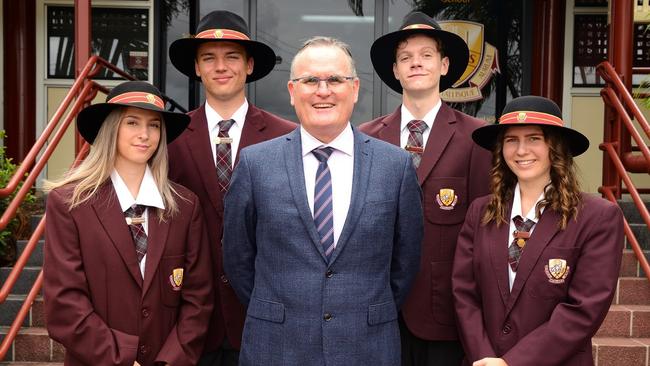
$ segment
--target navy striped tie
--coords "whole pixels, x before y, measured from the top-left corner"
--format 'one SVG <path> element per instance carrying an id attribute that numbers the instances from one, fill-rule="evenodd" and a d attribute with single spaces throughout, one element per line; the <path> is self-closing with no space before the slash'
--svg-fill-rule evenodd
<path id="1" fill-rule="evenodd" d="M 335 247 L 334 239 L 333 220 L 332 189 L 331 174 L 327 162 L 334 149 L 330 147 L 323 147 L 312 150 L 313 155 L 319 160 L 319 164 L 316 175 L 314 194 L 314 222 L 319 234 L 321 243 L 325 252 L 326 257 L 329 259 Z"/>

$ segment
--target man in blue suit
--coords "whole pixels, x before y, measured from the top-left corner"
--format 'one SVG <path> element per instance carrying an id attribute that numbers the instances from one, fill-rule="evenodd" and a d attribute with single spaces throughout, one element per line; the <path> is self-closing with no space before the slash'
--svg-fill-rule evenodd
<path id="1" fill-rule="evenodd" d="M 400 343 L 397 313 L 419 268 L 420 245 L 423 229 L 420 191 L 411 158 L 404 150 L 365 135 L 352 127 L 349 120 L 358 97 L 359 83 L 348 45 L 332 38 L 315 37 L 305 43 L 293 60 L 288 90 L 302 127 L 286 135 L 242 150 L 225 203 L 223 250 L 226 272 L 235 291 L 247 308 L 239 365 L 400 365 Z"/>

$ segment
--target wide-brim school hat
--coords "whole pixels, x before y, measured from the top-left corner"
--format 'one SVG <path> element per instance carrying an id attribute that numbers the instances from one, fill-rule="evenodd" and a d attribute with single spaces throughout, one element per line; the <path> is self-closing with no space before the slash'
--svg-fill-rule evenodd
<path id="1" fill-rule="evenodd" d="M 106 98 L 106 102 L 94 104 L 87 107 L 78 114 L 76 122 L 78 131 L 85 140 L 91 144 L 93 143 L 105 119 L 115 108 L 122 107 L 133 107 L 158 112 L 162 115 L 168 143 L 172 141 L 182 133 L 188 125 L 190 121 L 190 117 L 186 114 L 173 112 L 165 110 L 165 102 L 159 90 L 151 84 L 141 81 L 128 81 L 118 85 L 112 89 Z"/>
<path id="2" fill-rule="evenodd" d="M 414 34 L 423 34 L 435 37 L 441 41 L 446 56 L 449 60 L 449 67 L 446 75 L 441 75 L 439 89 L 440 93 L 452 86 L 463 74 L 468 64 L 469 56 L 469 49 L 466 43 L 460 36 L 442 29 L 437 22 L 427 15 L 421 12 L 412 12 L 406 15 L 399 30 L 387 34 L 376 39 L 370 49 L 371 60 L 375 71 L 385 84 L 398 93 L 402 94 L 402 87 L 399 81 L 394 76 L 393 67 L 397 47 L 401 41 Z"/>
<path id="3" fill-rule="evenodd" d="M 191 78 L 200 79 L 195 72 L 196 49 L 202 44 L 208 42 L 221 42 L 226 41 L 240 44 L 245 47 L 249 57 L 254 58 L 253 72 L 245 78 L 247 83 L 255 81 L 262 78 L 271 72 L 276 62 L 276 56 L 273 50 L 264 43 L 256 41 L 250 39 L 250 33 L 247 25 L 243 18 L 229 11 L 213 11 L 202 18 L 198 25 L 196 34 L 190 38 L 178 39 L 171 44 L 169 50 L 169 56 L 172 63 L 179 71 Z"/>
<path id="4" fill-rule="evenodd" d="M 522 125 L 529 125 L 546 126 L 560 131 L 569 147 L 573 156 L 577 156 L 585 152 L 589 146 L 589 140 L 581 133 L 564 125 L 560 108 L 552 100 L 538 96 L 523 96 L 511 100 L 505 107 L 502 115 L 499 119 L 499 123 L 481 127 L 477 129 L 472 133 L 472 137 L 475 143 L 484 148 L 489 150 L 493 150 L 496 143 L 498 135 L 500 131 L 511 126 Z"/>

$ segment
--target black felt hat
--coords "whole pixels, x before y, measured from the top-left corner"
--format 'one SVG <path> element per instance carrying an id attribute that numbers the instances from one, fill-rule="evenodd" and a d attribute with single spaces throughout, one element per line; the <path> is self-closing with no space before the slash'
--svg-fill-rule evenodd
<path id="1" fill-rule="evenodd" d="M 573 156 L 577 156 L 585 152 L 589 146 L 589 140 L 581 133 L 564 125 L 560 108 L 552 100 L 538 96 L 523 96 L 511 100 L 505 107 L 498 123 L 481 127 L 475 130 L 472 135 L 474 142 L 484 148 L 489 150 L 493 150 L 499 133 L 502 129 L 515 125 L 531 125 L 546 126 L 558 130 L 564 136 Z"/>
<path id="2" fill-rule="evenodd" d="M 227 41 L 240 44 L 245 47 L 249 56 L 254 59 L 254 67 L 253 72 L 245 78 L 247 83 L 260 79 L 272 71 L 276 61 L 276 56 L 273 50 L 264 43 L 252 40 L 245 20 L 238 15 L 228 11 L 219 10 L 211 12 L 202 18 L 198 25 L 196 34 L 191 38 L 178 39 L 172 43 L 169 49 L 169 56 L 172 63 L 179 71 L 191 78 L 201 79 L 196 76 L 195 69 L 196 50 L 202 43 L 211 42 Z"/>
<path id="3" fill-rule="evenodd" d="M 85 140 L 91 144 L 93 143 L 105 119 L 115 108 L 122 107 L 132 107 L 149 110 L 161 113 L 165 124 L 166 134 L 168 143 L 172 141 L 182 133 L 190 122 L 190 118 L 187 114 L 165 111 L 165 102 L 159 90 L 154 86 L 146 82 L 140 81 L 128 81 L 115 86 L 107 96 L 105 103 L 99 103 L 91 105 L 85 108 L 78 114 L 76 122 L 78 131 Z"/>
<path id="4" fill-rule="evenodd" d="M 433 36 L 440 40 L 445 56 L 449 58 L 449 68 L 446 75 L 441 75 L 439 91 L 441 92 L 452 86 L 463 74 L 468 64 L 469 58 L 469 49 L 466 42 L 459 36 L 454 33 L 443 30 L 435 20 L 421 12 L 412 12 L 407 14 L 400 29 L 380 37 L 372 44 L 370 54 L 374 69 L 385 84 L 398 93 L 402 93 L 402 87 L 399 81 L 394 76 L 393 67 L 397 47 L 402 40 L 414 34 L 423 34 Z"/>

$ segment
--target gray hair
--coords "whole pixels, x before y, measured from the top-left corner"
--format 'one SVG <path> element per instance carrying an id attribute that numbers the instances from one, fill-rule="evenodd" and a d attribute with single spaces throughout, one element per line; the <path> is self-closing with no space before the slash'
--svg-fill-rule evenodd
<path id="1" fill-rule="evenodd" d="M 290 70 L 290 78 L 295 78 L 295 63 L 298 56 L 304 52 L 307 48 L 314 47 L 331 47 L 341 49 L 347 57 L 351 72 L 351 76 L 357 77 L 357 74 L 354 60 L 351 53 L 350 46 L 346 43 L 334 37 L 320 36 L 314 36 L 303 43 L 292 60 Z"/>

